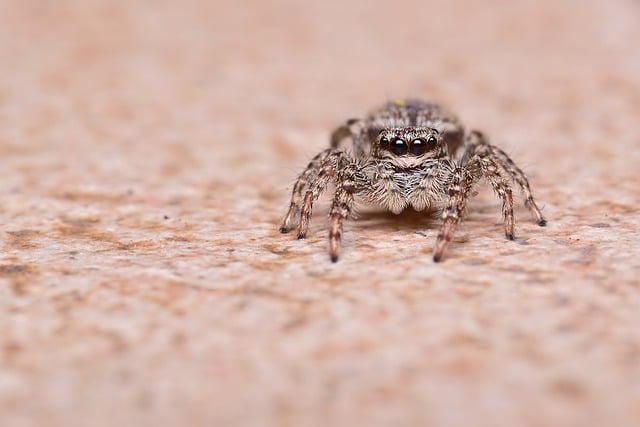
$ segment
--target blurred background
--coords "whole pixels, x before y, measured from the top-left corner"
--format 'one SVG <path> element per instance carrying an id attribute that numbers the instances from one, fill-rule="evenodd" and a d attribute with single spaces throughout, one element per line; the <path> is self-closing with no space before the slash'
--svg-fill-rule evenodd
<path id="1" fill-rule="evenodd" d="M 0 425 L 54 425 L 357 425 L 637 425 L 640 421 L 640 370 L 638 224 L 640 144 L 640 2 L 630 0 L 482 1 L 206 1 L 0 0 L 0 331 Z M 545 231 L 535 227 L 521 207 L 517 208 L 519 240 L 507 246 L 501 238 L 497 200 L 483 190 L 442 266 L 429 263 L 438 222 L 378 215 L 347 225 L 343 259 L 335 267 L 327 263 L 325 213 L 320 206 L 306 243 L 276 233 L 296 173 L 327 143 L 329 132 L 347 118 L 359 116 L 387 100 L 407 96 L 442 102 L 457 112 L 468 127 L 481 129 L 523 165 L 550 222 Z"/>
<path id="2" fill-rule="evenodd" d="M 114 172 L 108 167 L 130 168 L 127 177 L 135 180 L 139 161 L 159 163 L 166 144 L 172 144 L 200 170 L 249 159 L 250 154 L 266 160 L 252 165 L 273 170 L 273 156 L 279 153 L 278 164 L 298 166 L 300 155 L 311 155 L 324 143 L 328 129 L 391 98 L 413 95 L 449 103 L 470 126 L 480 127 L 518 152 L 526 145 L 526 156 L 536 161 L 540 146 L 550 149 L 570 170 L 581 157 L 561 155 L 579 139 L 578 147 L 608 138 L 612 130 L 625 134 L 631 108 L 638 104 L 638 3 L 622 0 L 603 6 L 598 2 L 582 2 L 579 6 L 568 0 L 542 3 L 523 1 L 475 4 L 468 1 L 303 3 L 282 1 L 232 3 L 195 1 L 180 2 L 36 1 L 0 2 L 2 73 L 2 140 L 9 144 L 88 151 L 92 171 Z M 125 147 L 130 156 L 119 155 Z M 591 122 L 598 133 L 587 128 Z"/>

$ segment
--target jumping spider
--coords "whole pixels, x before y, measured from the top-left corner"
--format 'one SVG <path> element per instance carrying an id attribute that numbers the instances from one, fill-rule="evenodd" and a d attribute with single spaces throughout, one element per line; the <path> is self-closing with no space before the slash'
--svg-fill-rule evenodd
<path id="1" fill-rule="evenodd" d="M 434 248 L 433 261 L 440 261 L 471 196 L 474 185 L 482 178 L 486 179 L 501 200 L 506 239 L 514 240 L 514 219 L 511 180 L 523 191 L 524 202 L 540 226 L 545 226 L 546 222 L 534 200 L 527 178 L 522 171 L 503 150 L 490 144 L 481 132 L 475 131 L 466 132 L 456 117 L 440 105 L 416 100 L 396 100 L 370 113 L 365 119 L 353 119 L 336 129 L 331 136 L 331 147 L 316 155 L 299 177 L 293 188 L 290 206 L 280 228 L 281 233 L 287 233 L 298 222 L 298 238 L 303 240 L 306 236 L 314 202 L 331 181 L 336 185 L 330 214 L 329 247 L 331 261 L 335 262 L 338 258 L 344 219 L 352 215 L 355 196 L 360 196 L 367 201 L 381 206 L 397 214 L 409 206 L 419 211 L 432 207 L 442 208 L 443 224 Z M 353 143 L 351 153 L 340 148 L 341 142 L 349 137 Z"/>

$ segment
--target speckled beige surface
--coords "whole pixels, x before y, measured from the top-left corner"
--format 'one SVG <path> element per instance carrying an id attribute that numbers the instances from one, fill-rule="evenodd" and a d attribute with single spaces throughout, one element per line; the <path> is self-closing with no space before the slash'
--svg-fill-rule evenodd
<path id="1" fill-rule="evenodd" d="M 603 426 L 640 426 L 640 262 L 638 209 L 640 201 L 640 3 L 632 0 L 516 2 L 415 1 L 385 2 L 58 1 L 0 1 L 0 426 L 214 425 L 273 426 Z M 295 175 L 326 142 L 332 127 L 388 99 L 407 95 L 439 100 L 455 109 L 469 126 L 481 128 L 527 169 L 550 226 L 536 227 L 522 206 L 517 209 L 517 241 L 508 243 L 502 236 L 497 200 L 484 188 L 470 206 L 470 213 L 440 265 L 429 257 L 440 222 L 416 214 L 396 216 L 371 212 L 346 225 L 342 260 L 334 265 L 327 260 L 326 203 L 319 206 L 306 242 L 276 232 Z"/>

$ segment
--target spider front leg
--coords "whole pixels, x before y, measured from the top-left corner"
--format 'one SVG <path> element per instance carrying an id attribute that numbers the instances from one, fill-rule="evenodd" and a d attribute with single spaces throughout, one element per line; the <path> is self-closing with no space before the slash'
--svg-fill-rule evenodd
<path id="1" fill-rule="evenodd" d="M 438 235 L 434 249 L 433 256 L 434 262 L 439 262 L 447 246 L 452 239 L 456 227 L 464 212 L 469 194 L 472 186 L 472 182 L 470 182 L 468 174 L 463 168 L 459 167 L 452 172 L 452 177 L 448 191 L 448 196 L 445 207 L 442 214 L 443 218 L 443 224 L 440 232 Z"/>

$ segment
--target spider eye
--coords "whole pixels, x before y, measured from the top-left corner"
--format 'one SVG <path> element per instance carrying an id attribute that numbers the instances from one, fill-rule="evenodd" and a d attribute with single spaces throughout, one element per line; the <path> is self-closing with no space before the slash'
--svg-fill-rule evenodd
<path id="1" fill-rule="evenodd" d="M 427 141 L 429 145 L 435 145 L 437 142 L 437 138 L 434 136 L 430 136 Z"/>
<path id="2" fill-rule="evenodd" d="M 395 138 L 392 142 L 390 148 L 393 153 L 397 155 L 403 155 L 407 153 L 408 149 L 408 147 L 405 141 L 399 138 Z"/>
<path id="3" fill-rule="evenodd" d="M 390 141 L 386 136 L 380 139 L 380 144 L 381 148 L 386 149 L 390 148 L 389 147 Z"/>
<path id="4" fill-rule="evenodd" d="M 410 146 L 410 150 L 412 154 L 417 155 L 421 155 L 425 153 L 426 149 L 426 144 L 424 140 L 420 138 L 417 138 L 412 141 Z"/>

